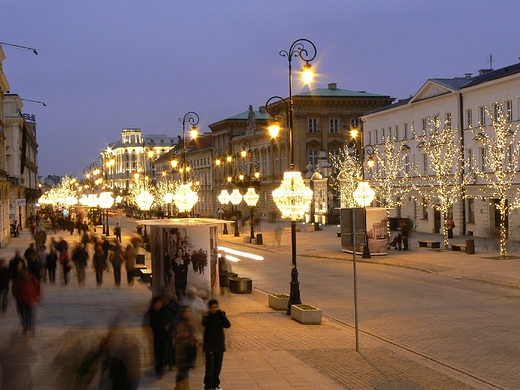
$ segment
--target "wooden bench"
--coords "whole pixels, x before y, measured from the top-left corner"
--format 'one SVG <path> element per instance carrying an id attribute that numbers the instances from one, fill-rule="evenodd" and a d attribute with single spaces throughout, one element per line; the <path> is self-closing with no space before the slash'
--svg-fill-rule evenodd
<path id="1" fill-rule="evenodd" d="M 451 243 L 452 251 L 462 251 L 462 250 L 466 252 L 466 244 L 458 243 L 453 243 L 452 245 Z"/>
<path id="2" fill-rule="evenodd" d="M 140 270 L 141 274 L 141 281 L 145 283 L 152 283 L 152 270 L 151 270 L 147 268 L 146 269 L 142 269 Z"/>
<path id="3" fill-rule="evenodd" d="M 440 241 L 424 240 L 418 240 L 419 246 L 420 247 L 428 247 L 429 244 L 432 248 L 440 248 Z"/>

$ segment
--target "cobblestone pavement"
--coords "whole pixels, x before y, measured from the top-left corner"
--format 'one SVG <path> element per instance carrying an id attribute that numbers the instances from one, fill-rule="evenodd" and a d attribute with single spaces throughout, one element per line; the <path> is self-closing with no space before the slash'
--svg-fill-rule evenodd
<path id="1" fill-rule="evenodd" d="M 365 336 L 361 352 L 355 352 L 354 329 L 327 318 L 318 326 L 304 326 L 290 319 L 285 313 L 268 308 L 266 294 L 255 289 L 252 294 L 239 295 L 226 292 L 218 297 L 233 325 L 227 332 L 228 350 L 225 354 L 221 388 L 226 389 L 330 389 L 487 389 L 497 388 L 461 374 L 446 367 L 408 353 L 376 339 Z M 87 352 L 97 348 L 102 337 L 106 335 L 108 325 L 116 315 L 123 320 L 124 334 L 122 341 L 132 352 L 135 364 L 141 374 L 140 389 L 171 389 L 174 385 L 174 372 L 168 372 L 160 381 L 152 375 L 152 356 L 150 331 L 142 326 L 142 319 L 151 297 L 149 287 L 139 282 L 132 286 L 115 287 L 110 273 L 105 273 L 104 286 L 96 287 L 93 270 L 88 268 L 86 285 L 81 287 L 74 281 L 66 287 L 45 284 L 42 304 L 37 311 L 36 330 L 33 335 L 23 336 L 12 298 L 7 313 L 0 315 L 0 360 L 2 364 L 3 389 L 28 389 L 31 381 L 33 389 L 65 389 L 86 388 L 74 385 L 77 368 Z M 0 249 L 0 256 L 9 260 L 17 249 L 25 250 L 30 241 L 29 235 L 24 232 L 7 247 Z M 190 373 L 192 389 L 202 388 L 203 360 L 200 353 L 197 368 Z M 287 247 L 275 248 L 269 245 L 269 226 L 265 226 L 266 250 L 287 251 Z M 437 264 L 444 267 L 437 272 L 455 272 L 447 265 Z M 388 256 L 383 261 L 406 267 Z M 339 241 L 320 239 L 326 247 Z M 330 250 L 339 256 L 343 253 Z M 317 246 L 309 241 L 306 245 Z M 108 388 L 105 381 L 102 388 Z"/>

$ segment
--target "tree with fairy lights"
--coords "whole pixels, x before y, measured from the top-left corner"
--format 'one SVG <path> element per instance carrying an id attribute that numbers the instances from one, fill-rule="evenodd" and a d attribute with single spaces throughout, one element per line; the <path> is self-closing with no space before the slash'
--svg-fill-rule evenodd
<path id="1" fill-rule="evenodd" d="M 449 244 L 448 233 L 448 220 L 450 209 L 454 203 L 458 202 L 462 198 L 467 180 L 463 175 L 463 152 L 460 139 L 457 135 L 457 130 L 451 128 L 448 120 L 443 125 L 437 116 L 428 119 L 428 126 L 420 136 L 414 130 L 413 132 L 418 148 L 422 149 L 427 159 L 422 174 L 416 170 L 419 181 L 413 184 L 423 199 L 416 199 L 420 204 L 429 205 L 441 213 L 443 220 L 443 238 L 444 248 L 448 249 Z"/>
<path id="2" fill-rule="evenodd" d="M 513 126 L 507 115 L 502 108 L 502 102 L 497 101 L 490 107 L 485 107 L 486 115 L 491 121 L 491 126 L 487 130 L 483 124 L 472 130 L 476 140 L 482 144 L 482 165 L 479 165 L 474 159 L 472 168 L 476 175 L 486 181 L 486 186 L 478 189 L 485 195 L 499 201 L 494 204 L 500 215 L 500 254 L 503 259 L 507 257 L 507 240 L 508 228 L 506 224 L 507 218 L 511 211 L 520 207 L 520 192 L 516 190 L 513 197 L 514 201 L 509 204 L 508 196 L 512 191 L 512 185 L 517 173 L 520 149 L 520 141 L 518 137 L 519 125 Z"/>
<path id="3" fill-rule="evenodd" d="M 353 197 L 353 194 L 359 183 L 363 178 L 362 166 L 358 155 L 350 149 L 348 145 L 345 145 L 340 151 L 339 156 L 331 156 L 331 162 L 333 168 L 331 176 L 331 186 L 339 196 L 341 204 L 341 207 L 351 208 L 358 207 Z"/>
<path id="4" fill-rule="evenodd" d="M 406 158 L 406 154 L 409 149 L 404 141 L 397 143 L 393 140 L 391 136 L 387 136 L 382 149 L 375 148 L 372 154 L 375 156 L 374 167 L 370 169 L 370 183 L 376 194 L 376 199 L 381 206 L 387 208 L 387 237 L 390 237 L 390 208 L 398 207 L 403 205 L 402 201 L 412 189 L 412 184 L 409 172 L 410 168 Z"/>

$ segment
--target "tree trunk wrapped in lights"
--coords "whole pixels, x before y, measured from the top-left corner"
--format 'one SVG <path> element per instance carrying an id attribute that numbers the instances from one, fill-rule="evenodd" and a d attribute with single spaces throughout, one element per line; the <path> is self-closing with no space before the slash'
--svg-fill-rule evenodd
<path id="1" fill-rule="evenodd" d="M 443 236 L 444 248 L 448 249 L 449 244 L 448 233 L 448 214 L 452 205 L 460 200 L 463 195 L 467 177 L 463 177 L 463 155 L 460 138 L 456 136 L 458 131 L 452 128 L 448 122 L 443 125 L 437 116 L 428 120 L 428 127 L 420 136 L 413 131 L 418 147 L 422 148 L 428 159 L 428 166 L 424 168 L 424 174 L 417 172 L 420 182 L 413 184 L 423 199 L 415 199 L 421 204 L 431 204 L 433 208 L 439 211 L 443 217 Z"/>
<path id="2" fill-rule="evenodd" d="M 506 222 L 508 214 L 513 210 L 520 207 L 520 192 L 516 191 L 513 202 L 508 204 L 508 194 L 511 190 L 513 181 L 517 175 L 517 169 L 519 161 L 520 143 L 518 137 L 519 125 L 513 126 L 502 108 L 502 102 L 496 101 L 492 107 L 486 107 L 486 115 L 491 121 L 491 126 L 488 131 L 481 123 L 477 129 L 472 129 L 475 139 L 481 143 L 484 151 L 481 161 L 482 165 L 478 164 L 475 159 L 471 162 L 473 171 L 481 178 L 485 180 L 487 185 L 478 189 L 489 198 L 499 199 L 495 206 L 500 215 L 500 254 L 503 259 L 507 256 L 507 235 L 508 229 Z"/>

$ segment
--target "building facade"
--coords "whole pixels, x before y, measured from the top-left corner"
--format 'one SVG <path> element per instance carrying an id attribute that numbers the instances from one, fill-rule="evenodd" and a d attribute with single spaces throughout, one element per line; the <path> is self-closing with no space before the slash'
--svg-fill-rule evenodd
<path id="1" fill-rule="evenodd" d="M 1 44 L 0 47 L 0 246 L 3 247 L 9 242 L 10 238 L 10 217 L 9 219 L 10 210 L 9 193 L 10 183 L 8 180 L 8 176 L 5 151 L 6 149 L 6 133 L 5 122 L 4 99 L 4 95 L 10 88 L 6 77 L 3 71 L 3 61 L 5 60 L 5 56 Z"/>
<path id="2" fill-rule="evenodd" d="M 485 172 L 484 159 L 487 150 L 475 135 L 475 130 L 493 135 L 494 131 L 489 113 L 497 112 L 499 105 L 513 129 L 520 123 L 520 64 L 515 64 L 497 70 L 482 69 L 477 76 L 467 75 L 450 79 L 430 79 L 411 97 L 371 113 L 362 116 L 365 148 L 368 144 L 380 148 L 386 136 L 390 136 L 397 142 L 405 141 L 409 155 L 406 157 L 411 166 L 417 166 L 417 171 L 410 171 L 415 181 L 421 176 L 432 174 L 428 157 L 415 138 L 413 133 L 420 134 L 427 130 L 428 122 L 433 118 L 437 118 L 454 132 L 463 149 L 464 171 L 470 179 L 465 187 L 464 197 L 453 204 L 449 214 L 453 214 L 455 224 L 454 235 L 473 235 L 483 237 L 497 237 L 500 223 L 495 205 L 498 199 L 483 196 L 480 189 L 486 186 L 486 182 L 475 174 L 475 163 Z M 443 216 L 430 205 L 420 204 L 417 192 L 412 192 L 405 200 L 404 206 L 391 210 L 391 216 L 396 217 L 410 218 L 418 231 L 433 233 L 441 233 Z M 509 239 L 520 240 L 520 210 L 514 210 L 509 214 L 507 224 Z M 520 178 L 516 177 L 509 191 L 509 202 L 513 202 L 515 192 L 519 188 Z"/>

